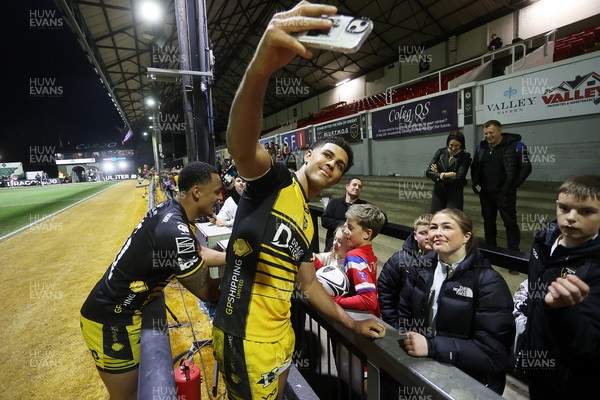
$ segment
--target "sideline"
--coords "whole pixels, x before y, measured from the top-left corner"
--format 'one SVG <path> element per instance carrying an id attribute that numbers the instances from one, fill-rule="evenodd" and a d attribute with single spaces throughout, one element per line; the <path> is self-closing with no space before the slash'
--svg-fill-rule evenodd
<path id="1" fill-rule="evenodd" d="M 93 197 L 113 188 L 119 186 L 116 184 L 114 184 L 109 187 L 105 189 L 95 193 L 68 206 L 42 218 L 42 219 L 35 221 L 12 232 L 0 237 L 0 243 L 7 239 L 46 220 L 52 218 L 61 213 L 79 204 L 92 198 Z"/>

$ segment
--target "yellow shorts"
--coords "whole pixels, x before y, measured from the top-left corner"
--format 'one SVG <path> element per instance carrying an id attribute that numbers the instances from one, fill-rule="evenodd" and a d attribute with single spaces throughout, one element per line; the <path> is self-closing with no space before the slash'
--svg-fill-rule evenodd
<path id="1" fill-rule="evenodd" d="M 123 373 L 136 369 L 139 364 L 140 347 L 141 325 L 141 316 L 133 316 L 133 325 L 111 325 L 99 323 L 80 316 L 80 324 L 83 337 L 90 351 L 98 369 L 104 372 L 113 373 Z"/>
<path id="2" fill-rule="evenodd" d="M 281 341 L 273 343 L 268 342 L 264 343 L 245 340 L 225 333 L 213 326 L 213 348 L 216 361 L 225 381 L 229 399 L 277 399 L 278 393 L 279 377 L 291 364 L 295 341 L 294 331 L 290 328 L 288 333 Z"/>

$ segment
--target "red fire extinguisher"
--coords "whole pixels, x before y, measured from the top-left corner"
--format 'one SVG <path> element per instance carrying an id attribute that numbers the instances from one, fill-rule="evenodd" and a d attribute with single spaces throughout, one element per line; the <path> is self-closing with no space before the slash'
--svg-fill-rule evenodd
<path id="1" fill-rule="evenodd" d="M 192 400 L 200 400 L 200 387 L 202 380 L 199 369 L 196 365 L 192 364 L 187 360 L 182 360 L 179 366 L 175 368 L 174 374 L 177 387 L 177 394 L 179 399 Z"/>

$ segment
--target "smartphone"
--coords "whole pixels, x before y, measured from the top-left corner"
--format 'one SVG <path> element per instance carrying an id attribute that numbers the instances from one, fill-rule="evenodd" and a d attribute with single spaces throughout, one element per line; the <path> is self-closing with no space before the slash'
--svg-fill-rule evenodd
<path id="1" fill-rule="evenodd" d="M 332 27 L 328 30 L 313 30 L 299 33 L 295 35 L 299 41 L 308 47 L 330 50 L 347 54 L 356 52 L 366 40 L 373 28 L 373 21 L 364 17 L 354 17 L 342 15 L 334 15 L 327 18 L 333 21 Z"/>
<path id="2" fill-rule="evenodd" d="M 225 172 L 221 178 L 222 183 L 224 187 L 228 187 L 232 182 L 238 175 L 238 171 L 235 165 L 236 164 L 232 164 Z"/>

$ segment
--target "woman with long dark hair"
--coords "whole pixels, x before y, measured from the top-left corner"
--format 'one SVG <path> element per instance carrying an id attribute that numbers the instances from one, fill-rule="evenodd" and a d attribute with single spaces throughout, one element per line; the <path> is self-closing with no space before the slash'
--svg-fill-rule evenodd
<path id="1" fill-rule="evenodd" d="M 446 142 L 446 147 L 438 149 L 435 154 L 426 171 L 426 176 L 433 181 L 435 185 L 433 191 L 430 212 L 433 213 L 445 208 L 454 208 L 462 210 L 464 203 L 463 189 L 467 182 L 466 177 L 467 172 L 471 164 L 471 155 L 465 151 L 465 139 L 462 131 L 453 131 L 448 136 Z"/>

